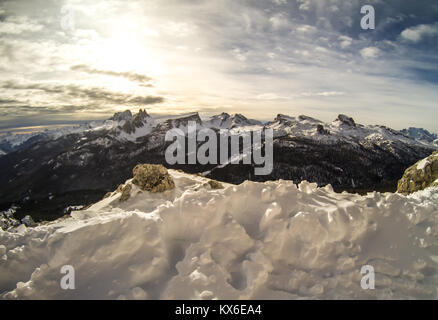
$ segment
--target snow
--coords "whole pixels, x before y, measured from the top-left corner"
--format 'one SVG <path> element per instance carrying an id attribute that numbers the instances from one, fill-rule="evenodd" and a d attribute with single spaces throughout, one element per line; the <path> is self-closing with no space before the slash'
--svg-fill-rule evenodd
<path id="1" fill-rule="evenodd" d="M 418 162 L 417 166 L 417 170 L 424 170 L 425 168 L 429 163 L 430 162 L 426 159 L 428 158 L 424 159 Z"/>
<path id="2" fill-rule="evenodd" d="M 244 115 L 222 113 L 201 121 L 197 125 L 198 129 L 208 128 L 229 130 L 230 134 L 236 135 L 253 131 L 260 131 L 266 128 L 274 129 L 274 138 L 287 135 L 293 137 L 301 137 L 329 144 L 344 142 L 355 143 L 366 140 L 381 145 L 386 145 L 399 142 L 404 144 L 437 148 L 438 143 L 410 138 L 401 133 L 382 126 L 357 124 L 345 115 L 339 115 L 337 119 L 331 123 L 325 123 L 319 120 L 303 115 L 295 117 L 279 114 L 274 121 L 264 124 L 258 120 L 248 119 Z M 37 135 L 43 135 L 49 138 L 55 139 L 68 134 L 104 131 L 108 131 L 110 136 L 121 141 L 137 142 L 138 138 L 151 134 L 166 121 L 172 121 L 171 127 L 177 124 L 173 120 L 194 118 L 199 116 L 197 112 L 170 116 L 147 117 L 142 127 L 129 134 L 120 129 L 133 115 L 129 112 L 125 112 L 114 115 L 111 119 L 102 121 L 93 121 L 84 125 L 63 127 L 51 130 L 47 130 L 25 134 L 7 134 L 0 137 L 0 143 L 6 143 L 15 148 Z M 321 134 L 317 129 L 318 125 L 329 132 L 329 134 Z M 186 132 L 186 126 L 180 123 L 179 128 Z"/>
<path id="3" fill-rule="evenodd" d="M 89 130 L 92 131 L 99 131 L 106 130 L 108 131 L 116 128 L 119 126 L 119 122 L 118 121 L 110 120 L 106 120 L 100 123 L 98 122 L 92 122 L 92 123 Z"/>
<path id="4" fill-rule="evenodd" d="M 29 139 L 36 135 L 36 133 L 19 134 L 15 134 L 9 133 L 8 134 L 1 136 L 0 137 L 0 143 L 8 143 L 13 147 L 20 145 L 25 142 Z"/>
<path id="5" fill-rule="evenodd" d="M 177 188 L 162 193 L 152 194 L 133 187 L 128 202 L 119 202 L 120 193 L 116 193 L 84 210 L 72 212 L 71 217 L 31 228 L 21 227 L 20 233 L 0 232 L 0 297 L 6 298 L 61 299 L 297 299 L 310 298 L 351 299 L 437 298 L 437 279 L 438 188 L 429 188 L 406 197 L 399 194 L 373 192 L 365 196 L 346 193 L 336 194 L 330 186 L 318 188 L 316 184 L 302 182 L 298 187 L 290 181 L 282 180 L 262 183 L 246 182 L 237 186 L 224 183 L 224 189 L 214 190 L 205 186 L 206 178 L 169 169 Z M 62 290 L 60 286 L 60 268 L 69 264 L 75 268 L 75 290 Z M 374 266 L 376 274 L 376 290 L 362 290 L 360 268 L 365 265 Z"/>
<path id="6" fill-rule="evenodd" d="M 142 127 L 138 128 L 137 127 L 134 133 L 129 134 L 123 131 L 118 135 L 118 139 L 131 141 L 132 142 L 136 142 L 137 138 L 139 138 L 147 135 L 152 132 L 155 122 L 152 120 L 148 120 Z"/>
<path id="7" fill-rule="evenodd" d="M 43 127 L 39 130 L 34 131 L 29 133 L 18 133 L 14 134 L 10 132 L 0 137 L 0 143 L 7 143 L 13 148 L 17 147 L 21 145 L 30 139 L 37 136 L 41 135 L 51 139 L 57 139 L 65 135 L 77 133 L 81 133 L 96 127 L 100 126 L 100 122 L 92 122 L 89 124 L 80 125 L 64 126 L 53 129 L 43 129 Z"/>
<path id="8" fill-rule="evenodd" d="M 436 148 L 437 144 L 413 139 L 408 137 L 401 133 L 383 126 L 373 125 L 363 125 L 352 122 L 346 115 L 339 115 L 337 119 L 330 123 L 325 123 L 319 120 L 310 117 L 304 116 L 293 117 L 279 114 L 274 121 L 268 123 L 266 127 L 274 129 L 274 137 L 287 135 L 293 137 L 301 137 L 329 144 L 343 141 L 353 143 L 366 140 L 378 144 L 384 144 L 401 143 L 409 145 L 424 146 Z M 327 130 L 330 134 L 320 134 L 317 130 L 317 125 L 322 125 L 323 129 Z"/>
<path id="9" fill-rule="evenodd" d="M 240 114 L 236 114 L 230 115 L 226 113 L 221 113 L 223 114 L 213 116 L 203 122 L 203 126 L 209 128 L 221 129 L 225 129 L 229 130 L 233 134 L 239 134 L 240 132 L 253 131 L 258 131 L 263 129 L 263 125 L 260 121 L 252 119 L 248 119 L 244 116 Z"/>
<path id="10" fill-rule="evenodd" d="M 154 119 L 156 124 L 160 124 L 165 122 L 169 120 L 175 120 L 179 119 L 190 118 L 198 115 L 198 112 L 190 112 L 192 113 L 188 113 L 170 116 L 169 115 L 163 116 L 158 116 Z"/>

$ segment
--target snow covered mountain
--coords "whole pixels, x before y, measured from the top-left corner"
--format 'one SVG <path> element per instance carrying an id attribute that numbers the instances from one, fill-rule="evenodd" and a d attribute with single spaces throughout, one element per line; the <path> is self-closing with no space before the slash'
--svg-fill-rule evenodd
<path id="1" fill-rule="evenodd" d="M 348 139 L 366 139 L 374 141 L 400 141 L 404 143 L 417 145 L 421 142 L 431 147 L 438 147 L 437 135 L 420 128 L 414 128 L 404 129 L 399 132 L 383 126 L 365 126 L 358 124 L 351 118 L 345 115 L 340 115 L 331 123 L 324 123 L 319 120 L 303 115 L 296 117 L 279 114 L 274 120 L 265 125 L 260 121 L 247 118 L 240 114 L 221 113 L 202 121 L 198 113 L 161 118 L 154 118 L 148 115 L 146 111 L 141 109 L 134 116 L 129 109 L 115 114 L 106 121 L 94 121 L 82 125 L 62 127 L 55 129 L 22 134 L 6 134 L 0 137 L 0 155 L 7 154 L 35 141 L 57 139 L 66 135 L 83 133 L 89 131 L 101 132 L 122 140 L 127 140 L 135 142 L 138 138 L 148 135 L 154 130 L 161 131 L 186 125 L 188 121 L 196 121 L 200 128 L 205 127 L 226 130 L 231 130 L 236 133 L 251 130 L 260 130 L 264 128 L 273 128 L 276 136 L 284 135 L 309 138 L 323 141 L 328 143 Z"/>
<path id="2" fill-rule="evenodd" d="M 41 133 L 26 140 L 22 137 L 15 149 L 0 157 L 0 207 L 5 209 L 17 204 L 17 219 L 29 214 L 36 220 L 51 220 L 63 214 L 66 207 L 74 205 L 87 205 L 96 201 L 129 177 L 133 167 L 139 163 L 167 164 L 163 155 L 170 142 L 165 142 L 165 133 L 172 128 L 186 128 L 189 121 L 196 121 L 198 129 L 228 130 L 232 135 L 271 127 L 274 131 L 274 167 L 271 175 L 255 176 L 253 165 L 175 165 L 169 167 L 191 173 L 207 173 L 208 178 L 238 184 L 246 180 L 262 181 L 285 179 L 298 183 L 305 180 L 315 182 L 320 186 L 331 184 L 336 191 L 347 190 L 362 192 L 373 190 L 395 191 L 397 183 L 405 169 L 417 161 L 431 154 L 438 147 L 411 138 L 399 132 L 383 126 L 365 126 L 357 123 L 351 118 L 341 115 L 330 124 L 303 115 L 296 117 L 278 115 L 272 122 L 264 123 L 238 115 L 229 115 L 225 113 L 202 120 L 198 113 L 167 117 L 152 117 L 144 109 L 135 114 L 128 111 L 117 114 L 105 121 L 97 121 L 84 125 Z M 5 141 L 13 141 L 12 136 Z"/>
<path id="3" fill-rule="evenodd" d="M 421 141 L 427 143 L 432 143 L 438 146 L 438 138 L 437 134 L 433 133 L 431 133 L 427 130 L 421 128 L 417 128 L 411 127 L 410 128 L 401 130 L 402 133 L 406 135 L 419 141 Z"/>
<path id="4" fill-rule="evenodd" d="M 292 181 L 246 182 L 240 185 L 223 184 L 223 188 L 212 189 L 207 178 L 174 170 L 168 170 L 175 185 L 161 194 L 145 191 L 131 179 L 104 199 L 84 210 L 72 212 L 71 216 L 32 228 L 20 227 L 14 233 L 0 231 L 0 297 L 6 299 L 362 299 L 437 299 L 438 273 L 438 188 L 431 188 L 406 196 L 400 194 L 372 192 L 364 196 L 346 193 L 335 193 L 329 185 L 319 189 L 315 183 L 301 182 L 297 187 Z M 60 286 L 60 270 L 67 264 L 75 269 L 75 290 L 62 290 Z M 375 273 L 375 290 L 361 289 L 361 268 L 366 265 L 372 267 Z"/>
<path id="5" fill-rule="evenodd" d="M 108 133 L 113 136 L 120 136 L 120 139 L 135 140 L 139 136 L 144 136 L 150 132 L 150 127 L 155 123 L 145 110 L 140 109 L 138 113 L 133 116 L 130 110 L 116 113 L 108 120 L 100 121 L 92 121 L 86 124 L 78 125 L 66 126 L 50 130 L 37 131 L 29 133 L 20 133 L 14 134 L 10 133 L 0 136 L 0 156 L 24 148 L 34 143 L 44 141 L 55 140 L 59 138 L 73 134 L 81 134 L 87 132 L 93 131 L 97 132 Z"/>
<path id="6" fill-rule="evenodd" d="M 267 127 L 273 128 L 277 135 L 287 135 L 291 137 L 303 137 L 323 142 L 329 144 L 341 142 L 349 142 L 354 143 L 367 141 L 381 145 L 388 144 L 398 143 L 410 145 L 421 145 L 420 141 L 418 141 L 413 137 L 409 138 L 400 132 L 384 126 L 372 125 L 367 126 L 355 123 L 354 119 L 345 115 L 340 114 L 332 123 L 324 123 L 321 121 L 307 116 L 301 115 L 297 117 L 292 117 L 279 114 L 273 122 L 268 123 Z M 431 143 L 430 147 L 435 147 Z"/>
<path id="7" fill-rule="evenodd" d="M 262 122 L 252 119 L 248 119 L 244 116 L 240 114 L 236 114 L 230 115 L 227 113 L 221 113 L 223 114 L 212 116 L 208 121 L 204 121 L 204 125 L 211 128 L 222 129 L 226 129 L 230 130 L 233 129 L 242 128 L 251 129 L 251 127 L 255 126 L 254 130 L 262 126 Z"/>

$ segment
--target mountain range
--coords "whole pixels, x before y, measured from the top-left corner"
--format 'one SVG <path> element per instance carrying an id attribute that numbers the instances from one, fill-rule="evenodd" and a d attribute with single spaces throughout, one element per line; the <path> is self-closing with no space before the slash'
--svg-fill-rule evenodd
<path id="1" fill-rule="evenodd" d="M 133 167 L 140 163 L 162 164 L 173 169 L 180 169 L 188 173 L 203 173 L 206 177 L 225 182 L 239 184 L 246 180 L 263 181 L 284 179 L 299 183 L 305 180 L 316 183 L 320 186 L 331 184 L 336 191 L 348 190 L 362 193 L 374 190 L 395 191 L 399 179 L 407 167 L 431 154 L 438 146 L 437 142 L 433 135 L 422 129 L 410 129 L 399 131 L 383 126 L 358 124 L 350 117 L 340 114 L 333 122 L 328 123 L 303 115 L 295 117 L 279 114 L 272 121 L 264 122 L 247 118 L 243 115 L 222 113 L 203 120 L 197 112 L 178 116 L 154 117 L 141 109 L 135 114 L 128 110 L 115 114 L 106 121 L 95 121 L 82 125 L 22 135 L 9 134 L 0 138 L 0 209 L 6 209 L 13 205 L 20 207 L 16 213 L 17 219 L 29 214 L 37 221 L 54 219 L 66 213 L 65 208 L 74 205 L 86 205 L 96 202 L 106 193 L 113 190 L 130 176 Z M 165 141 L 165 133 L 172 128 L 186 128 L 190 120 L 196 122 L 198 130 L 206 127 L 216 131 L 227 130 L 231 135 L 244 134 L 253 130 L 272 129 L 274 133 L 274 167 L 271 174 L 264 176 L 255 176 L 253 165 L 167 165 L 164 156 L 165 151 L 170 142 Z"/>

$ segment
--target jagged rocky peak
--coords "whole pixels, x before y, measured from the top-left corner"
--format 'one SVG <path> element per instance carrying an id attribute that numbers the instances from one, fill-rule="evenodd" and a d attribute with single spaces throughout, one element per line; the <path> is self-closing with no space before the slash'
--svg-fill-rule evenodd
<path id="1" fill-rule="evenodd" d="M 299 115 L 298 118 L 301 121 L 309 121 L 314 122 L 321 123 L 321 121 L 316 119 L 309 116 L 303 115 Z"/>
<path id="2" fill-rule="evenodd" d="M 146 111 L 145 109 L 139 109 L 139 112 L 134 116 L 133 121 L 132 120 L 134 126 L 137 128 L 142 127 L 146 121 L 150 116 L 149 115 Z"/>
<path id="3" fill-rule="evenodd" d="M 169 119 L 159 126 L 163 129 L 167 129 L 172 128 L 174 127 L 177 128 L 181 126 L 187 126 L 189 122 L 195 122 L 198 124 L 202 124 L 202 121 L 200 117 L 198 112 L 194 112 L 194 113 L 187 114 L 179 116 L 172 118 Z"/>
<path id="4" fill-rule="evenodd" d="M 138 113 L 133 116 L 130 110 L 126 110 L 122 112 L 115 113 L 109 120 L 112 120 L 120 123 L 118 128 L 129 134 L 134 133 L 136 129 L 144 126 L 150 116 L 148 114 L 145 109 L 139 109 Z"/>
<path id="5" fill-rule="evenodd" d="M 233 128 L 243 126 L 259 125 L 263 124 L 260 121 L 246 118 L 244 115 L 238 113 L 231 115 L 231 124 L 230 128 Z"/>
<path id="6" fill-rule="evenodd" d="M 277 114 L 277 115 L 274 120 L 276 122 L 284 123 L 285 122 L 289 122 L 295 119 L 287 115 L 283 114 Z"/>
<path id="7" fill-rule="evenodd" d="M 337 121 L 341 123 L 352 127 L 356 127 L 356 124 L 353 118 L 347 116 L 343 114 L 339 114 L 336 120 L 334 121 Z"/>
<path id="8" fill-rule="evenodd" d="M 198 112 L 194 112 L 186 115 L 181 115 L 183 116 L 179 117 L 176 119 L 174 120 L 178 120 L 181 123 L 187 124 L 188 121 L 194 121 L 198 123 L 202 123 L 201 119 Z"/>
<path id="9" fill-rule="evenodd" d="M 133 118 L 132 114 L 130 110 L 126 110 L 122 112 L 118 112 L 113 115 L 109 120 L 111 120 L 119 122 L 123 120 L 128 121 L 126 120 L 130 120 Z"/>
<path id="10" fill-rule="evenodd" d="M 148 117 L 149 117 L 149 115 L 146 110 L 147 109 L 139 109 L 139 110 L 135 117 L 142 119 L 144 119 Z"/>
<path id="11" fill-rule="evenodd" d="M 223 112 L 220 114 L 212 116 L 210 120 L 215 121 L 213 120 L 221 121 L 222 124 L 224 122 L 231 118 L 230 114 L 226 113 L 227 112 Z"/>
<path id="12" fill-rule="evenodd" d="M 248 120 L 244 115 L 237 113 L 235 114 L 233 114 L 232 117 L 234 119 L 237 121 L 244 121 Z"/>
<path id="13" fill-rule="evenodd" d="M 213 116 L 213 118 L 219 118 L 225 120 L 230 118 L 230 114 L 226 113 L 227 112 L 223 112 L 219 115 Z"/>
<path id="14" fill-rule="evenodd" d="M 231 128 L 241 125 L 246 125 L 250 124 L 250 121 L 243 115 L 238 113 L 231 115 Z"/>

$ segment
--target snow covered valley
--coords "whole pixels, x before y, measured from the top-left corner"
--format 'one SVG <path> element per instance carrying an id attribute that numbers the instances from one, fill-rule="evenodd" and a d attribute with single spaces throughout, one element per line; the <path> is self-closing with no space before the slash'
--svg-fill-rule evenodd
<path id="1" fill-rule="evenodd" d="M 0 297 L 6 299 L 276 299 L 438 299 L 438 188 L 430 188 L 406 196 L 396 193 L 370 193 L 366 196 L 333 192 L 330 186 L 319 188 L 314 184 L 303 182 L 297 187 L 291 180 L 259 183 L 247 181 L 239 185 L 224 184 L 217 186 L 208 183 L 210 179 L 169 169 L 175 188 L 159 193 L 143 191 L 129 179 L 121 188 L 87 209 L 72 212 L 71 216 L 31 228 L 20 228 L 14 232 L 0 231 Z M 361 286 L 361 268 L 365 265 L 373 266 L 375 273 L 375 289 L 364 290 Z M 75 290 L 61 289 L 62 268 L 67 265 L 73 267 L 75 272 Z M 129 196 L 121 201 L 128 184 Z"/>

